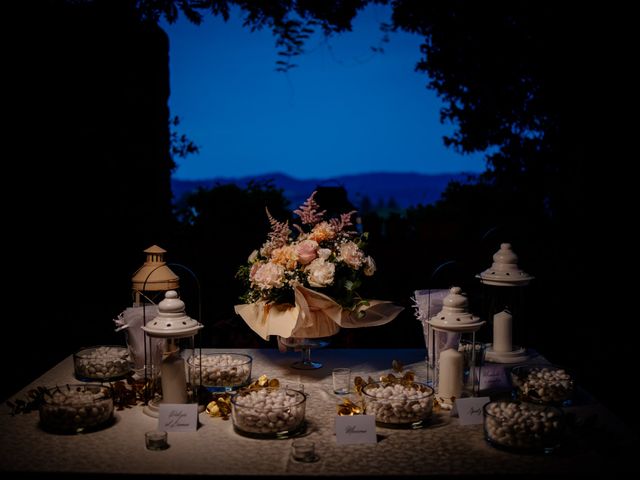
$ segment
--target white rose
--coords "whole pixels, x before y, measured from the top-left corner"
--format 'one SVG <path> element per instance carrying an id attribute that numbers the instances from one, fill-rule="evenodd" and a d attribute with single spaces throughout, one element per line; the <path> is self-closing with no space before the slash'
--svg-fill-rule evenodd
<path id="1" fill-rule="evenodd" d="M 258 250 L 253 250 L 253 251 L 248 258 L 248 263 L 254 263 L 257 259 L 259 254 Z"/>
<path id="2" fill-rule="evenodd" d="M 279 288 L 283 286 L 285 270 L 283 266 L 268 262 L 262 265 L 256 270 L 253 279 L 253 283 L 259 288 L 264 290 L 274 288 Z"/>
<path id="3" fill-rule="evenodd" d="M 332 284 L 334 279 L 335 269 L 335 265 L 320 258 L 318 258 L 310 263 L 307 268 L 307 272 L 309 285 L 313 287 L 324 287 Z"/>
<path id="4" fill-rule="evenodd" d="M 332 253 L 331 249 L 323 248 L 322 248 L 317 251 L 317 253 L 318 257 L 323 260 L 328 260 Z"/>

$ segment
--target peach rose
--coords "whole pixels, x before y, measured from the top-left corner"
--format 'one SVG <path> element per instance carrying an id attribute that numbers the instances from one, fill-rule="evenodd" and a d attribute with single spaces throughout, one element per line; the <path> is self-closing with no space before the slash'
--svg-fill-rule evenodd
<path id="1" fill-rule="evenodd" d="M 278 248 L 274 249 L 271 253 L 271 262 L 276 264 L 281 265 L 288 270 L 292 270 L 296 268 L 296 265 L 298 260 L 298 256 L 294 247 L 288 245 Z"/>
<path id="2" fill-rule="evenodd" d="M 364 259 L 364 254 L 356 244 L 352 241 L 348 241 L 348 242 L 341 244 L 339 248 L 339 260 L 341 260 L 351 267 L 357 269 L 361 267 L 363 263 Z"/>
<path id="3" fill-rule="evenodd" d="M 336 233 L 333 227 L 327 222 L 321 222 L 314 226 L 308 238 L 319 243 L 326 240 L 330 240 L 335 237 Z"/>

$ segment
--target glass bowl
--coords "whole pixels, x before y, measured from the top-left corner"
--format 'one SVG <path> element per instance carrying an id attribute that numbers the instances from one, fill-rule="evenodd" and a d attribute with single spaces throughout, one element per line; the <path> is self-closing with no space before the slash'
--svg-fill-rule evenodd
<path id="1" fill-rule="evenodd" d="M 382 382 L 374 382 L 365 385 L 362 389 L 365 413 L 374 415 L 378 426 L 390 428 L 421 428 L 432 415 L 434 391 L 431 387 L 419 382 L 394 383 Z"/>
<path id="2" fill-rule="evenodd" d="M 60 386 L 48 389 L 39 410 L 41 427 L 45 430 L 55 433 L 78 433 L 96 430 L 104 427 L 112 421 L 114 408 L 111 387 L 97 384 L 80 384 Z"/>
<path id="3" fill-rule="evenodd" d="M 511 380 L 514 398 L 518 400 L 545 405 L 567 406 L 571 404 L 571 400 L 574 392 L 574 375 L 566 369 L 555 365 L 541 365 L 522 365 L 511 368 Z"/>
<path id="4" fill-rule="evenodd" d="M 255 438 L 291 438 L 301 433 L 305 427 L 306 396 L 301 392 L 296 390 L 278 387 L 255 388 L 241 390 L 231 398 L 232 408 L 232 420 L 235 431 L 242 435 Z"/>
<path id="5" fill-rule="evenodd" d="M 565 425 L 563 412 L 558 407 L 533 404 L 514 401 L 508 402 L 488 402 L 483 408 L 484 420 L 484 429 L 485 439 L 493 446 L 517 452 L 534 452 L 551 453 L 560 445 Z"/>
<path id="6" fill-rule="evenodd" d="M 191 381 L 197 386 L 201 385 L 205 387 L 210 391 L 215 392 L 236 390 L 250 383 L 252 366 L 252 357 L 248 355 L 236 353 L 215 353 L 211 354 L 194 355 L 187 360 Z"/>
<path id="7" fill-rule="evenodd" d="M 110 381 L 126 377 L 130 371 L 129 353 L 127 348 L 122 346 L 107 345 L 82 348 L 73 355 L 75 377 L 79 380 L 84 381 Z"/>

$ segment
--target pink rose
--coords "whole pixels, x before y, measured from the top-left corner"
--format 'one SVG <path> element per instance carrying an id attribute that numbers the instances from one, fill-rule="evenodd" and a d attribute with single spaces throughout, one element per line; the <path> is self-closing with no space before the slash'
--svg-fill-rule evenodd
<path id="1" fill-rule="evenodd" d="M 259 262 L 255 262 L 257 263 L 253 263 L 251 267 L 249 277 L 251 282 L 252 281 L 253 283 L 255 275 L 260 266 L 264 265 L 263 264 Z"/>
<path id="2" fill-rule="evenodd" d="M 317 251 L 319 246 L 317 242 L 313 240 L 302 240 L 295 248 L 298 258 L 299 264 L 306 265 L 318 257 Z"/>

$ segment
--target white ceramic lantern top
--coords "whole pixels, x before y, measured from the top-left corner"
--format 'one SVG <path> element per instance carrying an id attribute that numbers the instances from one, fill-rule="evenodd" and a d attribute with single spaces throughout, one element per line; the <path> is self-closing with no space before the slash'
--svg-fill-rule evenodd
<path id="1" fill-rule="evenodd" d="M 498 286 L 526 286 L 534 277 L 521 270 L 518 266 L 518 258 L 512 249 L 511 244 L 507 243 L 502 243 L 499 250 L 493 256 L 493 262 L 492 266 L 475 277 L 482 279 L 482 283 Z"/>
<path id="2" fill-rule="evenodd" d="M 478 330 L 485 322 L 468 311 L 468 299 L 462 292 L 461 287 L 452 287 L 449 293 L 443 300 L 443 307 L 441 311 L 430 319 L 428 323 L 436 330 L 462 332 L 469 332 Z"/>
<path id="3" fill-rule="evenodd" d="M 168 338 L 181 338 L 193 336 L 204 326 L 186 315 L 184 302 L 179 299 L 176 291 L 170 290 L 165 293 L 165 297 L 158 305 L 158 315 L 144 326 L 142 328 L 147 334 L 153 337 Z"/>

